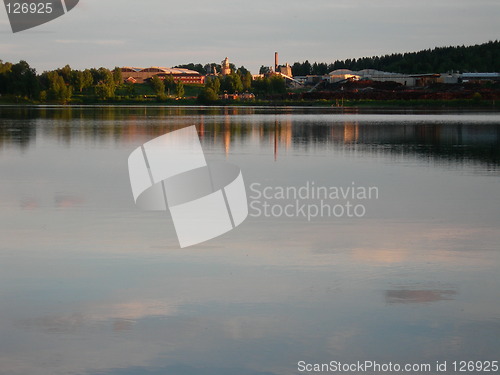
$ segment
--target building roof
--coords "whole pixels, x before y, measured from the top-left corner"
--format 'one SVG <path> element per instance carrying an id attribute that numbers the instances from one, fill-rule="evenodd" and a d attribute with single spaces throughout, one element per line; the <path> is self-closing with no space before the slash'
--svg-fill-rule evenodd
<path id="1" fill-rule="evenodd" d="M 392 77 L 407 76 L 402 74 L 382 71 L 374 69 L 365 69 L 358 71 L 354 71 L 347 69 L 338 69 L 329 73 L 330 76 L 351 75 L 355 75 L 363 77 Z"/>
<path id="2" fill-rule="evenodd" d="M 137 72 L 141 70 L 143 68 L 133 67 L 123 67 L 121 68 L 122 72 Z"/>
<path id="3" fill-rule="evenodd" d="M 356 73 L 362 76 L 378 76 L 395 74 L 396 73 L 387 72 L 374 69 L 364 69 L 359 71 Z"/>
<path id="4" fill-rule="evenodd" d="M 347 69 L 338 69 L 329 73 L 329 75 L 335 76 L 342 75 L 355 75 L 356 73 L 351 70 Z"/>
<path id="5" fill-rule="evenodd" d="M 463 73 L 462 76 L 464 78 L 500 78 L 500 73 L 492 73 L 486 72 L 484 73 Z"/>
<path id="6" fill-rule="evenodd" d="M 197 75 L 201 74 L 198 72 L 193 70 L 181 68 L 177 68 L 155 67 L 144 68 L 130 67 L 124 67 L 120 69 L 124 72 L 148 72 L 153 73 L 176 74 L 188 74 L 193 75 L 193 74 Z"/>

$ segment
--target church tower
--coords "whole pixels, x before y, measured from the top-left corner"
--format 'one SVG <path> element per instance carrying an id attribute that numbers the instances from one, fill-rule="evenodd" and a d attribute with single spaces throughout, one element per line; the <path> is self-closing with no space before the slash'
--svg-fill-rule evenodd
<path id="1" fill-rule="evenodd" d="M 223 76 L 232 74 L 231 73 L 231 70 L 228 57 L 226 57 L 221 63 L 221 73 Z"/>

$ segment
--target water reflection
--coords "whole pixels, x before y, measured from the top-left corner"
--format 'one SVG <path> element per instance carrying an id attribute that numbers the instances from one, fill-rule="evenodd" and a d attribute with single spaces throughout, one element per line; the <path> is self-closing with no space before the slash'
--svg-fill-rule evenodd
<path id="1" fill-rule="evenodd" d="M 89 107 L 75 108 L 42 107 L 21 109 L 0 106 L 0 375 L 130 375 L 134 374 L 213 375 L 296 375 L 298 360 L 314 362 L 371 360 L 418 363 L 462 359 L 495 359 L 500 332 L 498 288 L 500 282 L 498 164 L 500 118 L 496 114 L 446 113 L 339 113 L 333 110 L 242 108 Z M 342 218 L 315 219 L 249 217 L 244 224 L 226 235 L 189 249 L 179 249 L 171 218 L 161 213 L 137 211 L 131 196 L 126 160 L 130 152 L 143 142 L 169 131 L 196 123 L 207 160 L 227 159 L 242 168 L 247 184 L 254 182 L 276 186 L 303 186 L 306 180 L 329 186 L 378 186 L 381 198 L 367 203 L 367 217 L 357 220 Z"/>
<path id="2" fill-rule="evenodd" d="M 54 203 L 55 207 L 63 209 L 65 208 L 69 208 L 82 205 L 85 202 L 84 198 L 67 194 L 61 193 L 56 193 L 54 199 Z"/>
<path id="3" fill-rule="evenodd" d="M 385 290 L 385 296 L 386 302 L 390 304 L 393 303 L 427 303 L 439 301 L 451 300 L 455 298 L 457 291 L 453 289 L 427 289 L 419 290 L 415 289 L 399 288 L 401 289 Z"/>
<path id="4" fill-rule="evenodd" d="M 48 137 L 62 143 L 81 142 L 105 143 L 110 141 L 123 143 L 152 138 L 185 126 L 196 124 L 203 143 L 221 147 L 227 155 L 234 144 L 253 143 L 260 145 L 272 144 L 275 158 L 288 150 L 307 150 L 318 145 L 344 149 L 353 153 L 360 152 L 392 155 L 396 157 L 406 157 L 410 155 L 446 161 L 450 163 L 463 162 L 483 163 L 487 168 L 495 169 L 500 162 L 500 129 L 498 116 L 491 114 L 411 114 L 355 114 L 321 113 L 298 115 L 294 113 L 276 113 L 257 108 L 123 107 L 71 107 L 67 108 L 51 107 L 0 107 L 0 148 L 8 146 L 28 147 L 38 136 Z"/>

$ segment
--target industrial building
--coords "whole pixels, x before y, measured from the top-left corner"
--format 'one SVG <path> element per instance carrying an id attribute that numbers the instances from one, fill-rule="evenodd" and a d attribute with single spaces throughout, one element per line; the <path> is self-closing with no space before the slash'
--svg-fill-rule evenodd
<path id="1" fill-rule="evenodd" d="M 433 83 L 442 82 L 441 75 L 432 73 L 426 74 L 406 74 L 387 72 L 371 69 L 366 69 L 358 71 L 354 71 L 347 69 L 338 69 L 331 72 L 327 75 L 319 76 L 312 75 L 295 77 L 293 78 L 306 84 L 313 85 L 321 82 L 336 83 L 348 81 L 368 80 L 382 82 L 395 82 L 405 86 L 425 86 Z M 453 79 L 451 77 L 447 77 L 447 83 Z"/>
<path id="2" fill-rule="evenodd" d="M 463 73 L 461 76 L 462 81 L 465 82 L 471 82 L 480 83 L 489 82 L 500 81 L 500 73 Z"/>
<path id="3" fill-rule="evenodd" d="M 337 69 L 337 70 L 330 72 L 328 76 L 329 76 L 328 79 L 330 83 L 334 83 L 346 80 L 358 80 L 362 77 L 361 76 L 350 70 L 346 69 Z"/>
<path id="4" fill-rule="evenodd" d="M 167 76 L 171 76 L 176 82 L 180 80 L 184 84 L 204 84 L 205 76 L 201 75 L 199 72 L 187 69 L 179 68 L 152 67 L 148 68 L 126 67 L 121 68 L 122 76 L 125 82 L 136 83 L 142 83 L 149 80 L 155 75 L 164 80 Z"/>
<path id="5" fill-rule="evenodd" d="M 333 83 L 348 79 L 351 80 L 367 80 L 383 82 L 395 82 L 405 86 L 424 86 L 437 82 L 441 75 L 432 73 L 428 74 L 406 74 L 387 72 L 371 69 L 366 69 L 358 71 L 353 71 L 346 69 L 340 69 L 329 73 L 329 82 Z"/>
<path id="6" fill-rule="evenodd" d="M 373 69 L 365 69 L 360 71 L 352 73 L 359 75 L 360 79 L 376 81 L 381 82 L 396 82 L 402 85 L 407 86 L 416 86 L 416 81 L 415 77 L 406 74 L 396 73 L 381 71 Z"/>
<path id="7" fill-rule="evenodd" d="M 283 75 L 281 76 L 292 77 L 293 75 L 291 66 L 287 63 L 284 65 L 279 65 L 279 57 L 278 52 L 275 52 L 275 57 L 274 72 Z"/>

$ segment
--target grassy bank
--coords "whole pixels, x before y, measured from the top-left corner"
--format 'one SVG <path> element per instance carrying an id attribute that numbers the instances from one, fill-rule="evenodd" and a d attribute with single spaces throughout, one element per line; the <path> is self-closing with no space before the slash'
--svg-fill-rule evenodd
<path id="1" fill-rule="evenodd" d="M 437 100 L 370 100 L 366 99 L 341 101 L 320 99 L 316 100 L 297 100 L 275 99 L 257 99 L 252 101 L 226 100 L 220 100 L 209 103 L 208 105 L 217 106 L 296 106 L 301 107 L 364 108 L 449 108 L 500 109 L 499 101 L 467 99 Z M 83 94 L 75 94 L 70 101 L 66 103 L 61 103 L 50 101 L 39 101 L 10 96 L 6 96 L 0 97 L 0 104 L 7 105 L 55 105 L 59 104 L 76 105 L 200 105 L 195 95 L 181 98 L 176 98 L 171 96 L 159 101 L 156 95 L 147 92 L 142 92 L 138 95 L 116 95 L 115 97 L 102 100 L 98 99 L 95 95 Z M 191 88 L 185 91 L 196 91 L 200 88 Z"/>

